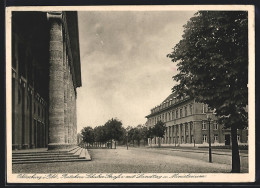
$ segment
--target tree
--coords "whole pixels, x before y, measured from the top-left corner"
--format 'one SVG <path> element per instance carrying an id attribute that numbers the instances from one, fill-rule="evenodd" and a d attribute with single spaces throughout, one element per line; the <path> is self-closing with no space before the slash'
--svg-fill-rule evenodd
<path id="1" fill-rule="evenodd" d="M 151 141 L 154 137 L 154 133 L 152 132 L 154 132 L 152 127 L 149 127 L 147 131 L 147 137 L 150 138 L 151 138 Z"/>
<path id="2" fill-rule="evenodd" d="M 128 136 L 130 140 L 132 140 L 133 146 L 134 148 L 134 136 L 135 138 L 134 134 L 135 134 L 134 128 L 131 127 L 128 132 Z"/>
<path id="3" fill-rule="evenodd" d="M 111 118 L 113 119 L 107 121 L 104 126 L 106 131 L 107 138 L 110 140 L 111 140 L 111 150 L 112 148 L 112 141 L 113 139 L 119 141 L 124 135 L 124 131 L 122 126 L 122 122 L 121 121 L 114 118 Z"/>
<path id="4" fill-rule="evenodd" d="M 134 132 L 133 139 L 137 141 L 138 148 L 140 146 L 140 142 L 142 138 L 141 135 L 141 131 L 140 127 L 135 127 L 133 131 Z"/>
<path id="5" fill-rule="evenodd" d="M 94 132 L 95 140 L 97 142 L 105 143 L 104 142 L 108 141 L 106 132 L 104 126 L 98 126 L 94 128 Z"/>
<path id="6" fill-rule="evenodd" d="M 240 172 L 240 163 L 237 139 L 237 129 L 247 126 L 248 116 L 246 109 L 248 102 L 248 90 L 247 86 L 248 80 L 248 15 L 246 11 L 199 11 L 184 26 L 184 30 L 183 39 L 173 48 L 173 52 L 167 55 L 173 62 L 177 62 L 179 73 L 172 78 L 179 83 L 173 87 L 173 92 L 177 92 L 181 95 L 186 94 L 194 98 L 198 102 L 202 102 L 208 104 L 211 109 L 216 109 L 216 114 L 219 118 L 219 122 L 224 124 L 226 128 L 231 127 L 232 147 L 232 172 Z"/>
<path id="7" fill-rule="evenodd" d="M 88 143 L 89 143 L 93 144 L 94 140 L 94 132 L 92 127 L 88 126 L 89 127 L 85 127 L 81 130 L 81 134 L 83 138 L 83 142 Z"/>
<path id="8" fill-rule="evenodd" d="M 165 133 L 166 127 L 165 123 L 161 122 L 163 121 L 158 121 L 152 129 L 153 135 L 157 137 L 159 137 L 159 147 L 161 146 L 161 142 L 160 141 L 161 137 L 163 137 Z"/>
<path id="9" fill-rule="evenodd" d="M 149 137 L 148 132 L 148 128 L 146 126 L 142 126 L 141 131 L 140 129 L 141 138 L 142 138 L 144 142 L 144 147 L 145 145 L 146 144 Z"/>

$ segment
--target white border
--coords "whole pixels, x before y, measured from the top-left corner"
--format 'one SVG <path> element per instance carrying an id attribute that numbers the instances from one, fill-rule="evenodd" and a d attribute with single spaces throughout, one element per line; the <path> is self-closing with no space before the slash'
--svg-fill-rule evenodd
<path id="1" fill-rule="evenodd" d="M 160 182 L 158 183 L 175 182 L 255 182 L 255 16 L 255 9 L 253 5 L 186 5 L 158 6 L 152 5 L 150 6 L 71 6 L 65 7 L 59 6 L 53 7 L 49 6 L 19 7 L 7 7 L 6 10 L 6 82 L 6 109 L 7 115 L 6 119 L 7 127 L 6 125 L 7 163 L 7 182 L 10 183 L 117 183 L 121 182 L 128 183 L 138 183 L 140 182 L 145 183 Z M 202 175 L 206 177 L 202 178 L 163 178 L 159 179 L 155 178 L 148 178 L 130 179 L 120 178 L 116 179 L 108 178 L 103 179 L 91 178 L 73 178 L 67 179 L 61 178 L 63 174 L 57 174 L 59 177 L 52 179 L 42 179 L 47 174 L 37 174 L 33 177 L 41 177 L 41 179 L 34 178 L 30 179 L 17 178 L 17 174 L 12 174 L 12 135 L 11 120 L 12 122 L 11 113 L 11 60 L 11 12 L 14 11 L 189 11 L 200 10 L 243 10 L 248 11 L 249 42 L 249 81 L 248 85 L 249 93 L 248 97 L 249 99 L 249 135 L 248 139 L 249 149 L 249 173 L 234 174 L 224 173 L 188 173 L 192 176 L 198 176 Z M 157 176 L 170 176 L 174 174 L 158 173 Z M 187 173 L 177 173 L 181 176 L 188 175 Z M 145 173 L 145 175 L 154 175 L 150 173 Z M 120 175 L 115 173 L 114 172 L 113 176 Z M 28 176 L 34 174 L 27 174 Z"/>

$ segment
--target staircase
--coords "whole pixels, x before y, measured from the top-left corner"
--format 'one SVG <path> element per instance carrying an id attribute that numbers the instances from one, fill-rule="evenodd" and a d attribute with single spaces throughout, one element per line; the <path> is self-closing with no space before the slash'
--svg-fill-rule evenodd
<path id="1" fill-rule="evenodd" d="M 42 163 L 63 162 L 73 162 L 84 161 L 88 161 L 92 160 L 87 150 L 78 146 L 69 150 L 49 151 L 47 151 L 47 148 L 35 150 L 34 149 L 22 151 L 22 150 L 17 151 L 13 151 L 12 156 L 12 164 L 23 164 L 38 163 Z"/>

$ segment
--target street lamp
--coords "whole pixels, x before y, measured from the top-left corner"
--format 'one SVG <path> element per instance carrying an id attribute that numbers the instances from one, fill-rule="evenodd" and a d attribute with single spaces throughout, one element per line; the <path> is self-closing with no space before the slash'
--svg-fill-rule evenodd
<path id="1" fill-rule="evenodd" d="M 127 141 L 126 145 L 127 143 L 127 151 L 128 149 L 128 132 L 126 132 Z"/>
<path id="2" fill-rule="evenodd" d="M 209 136 L 209 162 L 212 163 L 212 159 L 211 146 L 211 135 L 210 132 L 211 134 L 210 129 L 210 122 L 212 118 L 211 115 L 212 117 L 212 113 L 211 112 L 207 112 L 206 114 L 207 116 L 209 127 L 208 126 Z"/>

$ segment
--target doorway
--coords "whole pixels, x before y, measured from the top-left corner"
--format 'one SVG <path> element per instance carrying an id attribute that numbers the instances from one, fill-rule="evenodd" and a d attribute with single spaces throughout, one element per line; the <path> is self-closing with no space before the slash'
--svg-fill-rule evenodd
<path id="1" fill-rule="evenodd" d="M 225 137 L 225 145 L 230 145 L 230 134 L 226 134 Z"/>

